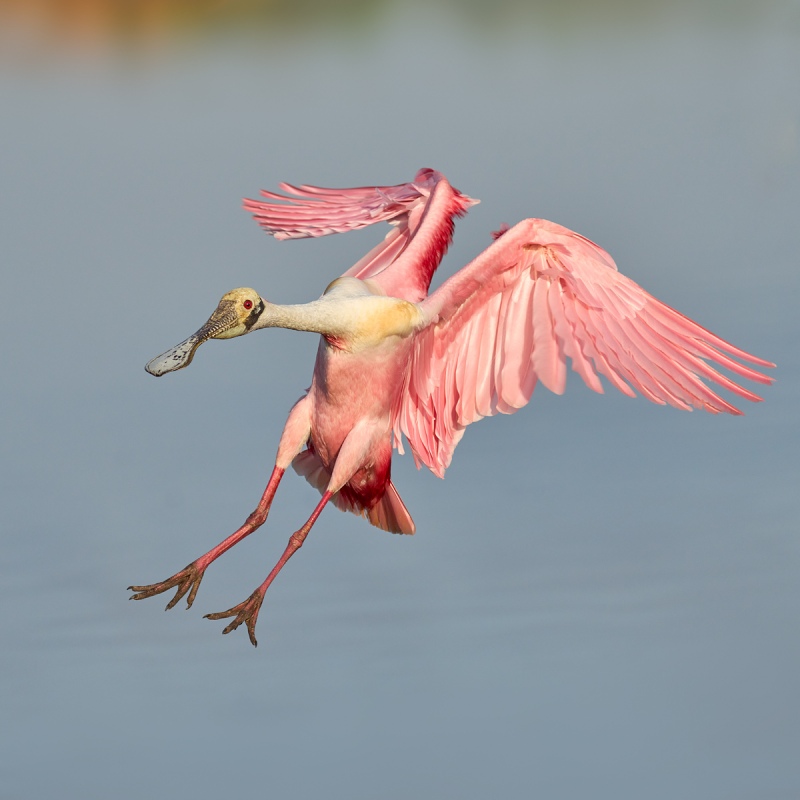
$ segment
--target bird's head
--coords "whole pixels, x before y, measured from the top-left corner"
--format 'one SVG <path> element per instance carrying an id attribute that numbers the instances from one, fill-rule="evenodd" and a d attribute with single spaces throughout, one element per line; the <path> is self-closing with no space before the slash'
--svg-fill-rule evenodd
<path id="1" fill-rule="evenodd" d="M 248 288 L 237 288 L 223 295 L 216 309 L 205 324 L 195 333 L 184 341 L 148 362 L 145 368 L 148 373 L 158 376 L 186 367 L 191 361 L 197 348 L 208 339 L 224 339 L 237 337 L 249 332 L 265 308 L 265 303 L 255 290 Z"/>

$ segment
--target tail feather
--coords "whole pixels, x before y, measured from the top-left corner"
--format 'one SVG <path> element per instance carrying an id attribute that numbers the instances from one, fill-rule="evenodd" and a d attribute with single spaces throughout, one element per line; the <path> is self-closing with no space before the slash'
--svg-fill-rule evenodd
<path id="1" fill-rule="evenodd" d="M 374 526 L 392 533 L 413 534 L 415 530 L 414 522 L 390 480 L 384 494 L 372 508 L 366 508 L 355 499 L 338 491 L 331 500 L 337 508 L 366 518 Z M 330 479 L 330 474 L 314 452 L 307 449 L 296 456 L 292 463 L 295 472 L 303 477 L 321 493 L 325 491 Z"/>
<path id="2" fill-rule="evenodd" d="M 393 484 L 389 481 L 385 493 L 375 506 L 366 512 L 368 518 L 371 524 L 384 530 L 394 533 L 411 534 L 415 533 L 415 524 Z"/>

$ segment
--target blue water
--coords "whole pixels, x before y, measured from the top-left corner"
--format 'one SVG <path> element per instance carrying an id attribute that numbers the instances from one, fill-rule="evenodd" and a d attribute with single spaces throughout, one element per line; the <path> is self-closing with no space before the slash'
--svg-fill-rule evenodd
<path id="1" fill-rule="evenodd" d="M 798 501 L 798 220 L 800 216 L 800 14 L 796 3 L 773 2 L 731 16 L 715 4 L 629 16 L 618 4 L 600 22 L 513 10 L 486 18 L 445 7 L 391 6 L 328 30 L 322 25 L 166 38 L 154 50 L 111 44 L 89 54 L 66 43 L 44 58 L 37 46 L 0 62 L 2 219 L 3 537 L 0 561 L 0 798 L 268 797 L 361 800 L 414 798 L 785 799 L 800 797 L 800 505 Z M 778 362 L 777 383 L 740 419 L 683 413 L 609 392 L 595 396 L 573 375 L 563 398 L 539 388 L 527 409 L 470 428 L 443 482 L 397 458 L 394 479 L 417 524 L 416 537 L 392 537 L 330 508 L 267 595 L 254 651 L 242 630 L 226 637 L 201 614 L 230 607 L 255 589 L 317 500 L 313 489 L 287 475 L 267 525 L 210 568 L 192 611 L 162 611 L 166 598 L 130 604 L 125 586 L 164 579 L 231 532 L 251 512 L 267 479 L 285 414 L 309 382 L 316 343 L 313 336 L 277 331 L 204 346 L 189 369 L 156 381 L 142 370 L 146 362 L 199 327 L 226 289 L 251 285 L 278 303 L 311 300 L 384 234 L 376 230 L 311 242 L 274 243 L 239 208 L 240 198 L 283 180 L 341 186 L 407 181 L 422 165 L 438 168 L 461 190 L 482 200 L 461 222 L 441 274 L 448 275 L 489 244 L 492 229 L 538 215 L 575 228 L 611 251 L 622 270 L 670 304 L 747 350 Z"/>

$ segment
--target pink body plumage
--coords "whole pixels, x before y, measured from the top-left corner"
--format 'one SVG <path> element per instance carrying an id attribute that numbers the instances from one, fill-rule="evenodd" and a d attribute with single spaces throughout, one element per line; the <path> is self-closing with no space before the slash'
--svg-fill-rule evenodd
<path id="1" fill-rule="evenodd" d="M 476 201 L 454 189 L 440 173 L 424 168 L 410 184 L 342 189 L 280 185 L 285 194 L 262 192 L 264 199 L 243 202 L 261 226 L 278 239 L 313 237 L 361 228 L 383 220 L 393 226 L 387 237 L 331 285 L 320 300 L 301 306 L 273 306 L 249 288 L 227 293 L 209 322 L 193 336 L 147 365 L 156 376 L 188 365 L 198 345 L 208 338 L 228 338 L 265 327 L 285 327 L 322 333 L 311 387 L 292 409 L 283 432 L 272 476 L 256 510 L 238 531 L 171 578 L 154 585 L 133 587 L 136 600 L 177 587 L 169 608 L 185 595 L 190 606 L 209 563 L 264 523 L 280 480 L 290 464 L 323 494 L 309 520 L 294 534 L 276 567 L 247 600 L 210 618 L 233 617 L 224 634 L 245 622 L 254 645 L 256 620 L 267 587 L 305 538 L 327 502 L 366 516 L 373 525 L 393 532 L 414 533 L 414 524 L 391 481 L 391 450 L 407 439 L 416 461 L 442 477 L 467 426 L 483 417 L 516 411 L 528 402 L 539 380 L 554 393 L 564 392 L 568 361 L 590 389 L 602 393 L 601 375 L 623 393 L 686 410 L 697 408 L 716 413 L 742 413 L 708 386 L 708 380 L 751 402 L 760 398 L 711 366 L 713 362 L 740 377 L 766 384 L 773 379 L 743 362 L 766 368 L 774 365 L 740 350 L 664 304 L 622 274 L 606 251 L 582 236 L 547 220 L 528 219 L 496 233 L 494 243 L 429 295 L 429 282 L 451 242 L 455 220 Z"/>

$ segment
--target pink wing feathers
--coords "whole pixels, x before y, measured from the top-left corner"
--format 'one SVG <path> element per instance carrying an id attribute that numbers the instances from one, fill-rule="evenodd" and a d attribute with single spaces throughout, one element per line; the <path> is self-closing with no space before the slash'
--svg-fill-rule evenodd
<path id="1" fill-rule="evenodd" d="M 273 202 L 244 199 L 244 206 L 265 230 L 279 240 L 322 236 L 362 228 L 378 222 L 389 222 L 394 227 L 381 242 L 344 274 L 362 279 L 370 278 L 389 295 L 417 302 L 426 296 L 431 278 L 451 241 L 455 216 L 462 216 L 471 205 L 478 202 L 455 190 L 440 173 L 430 169 L 421 169 L 413 182 L 385 187 L 360 187 L 348 189 L 328 189 L 305 185 L 296 187 L 281 182 L 280 187 L 287 195 L 262 190 L 262 195 Z"/>
<path id="2" fill-rule="evenodd" d="M 733 359 L 731 355 L 761 366 L 775 366 L 734 347 L 661 302 L 619 273 L 611 257 L 594 243 L 563 227 L 544 220 L 528 219 L 501 235 L 496 242 L 420 304 L 430 324 L 417 335 L 404 401 L 395 424 L 395 441 L 400 447 L 400 432 L 406 435 L 416 459 L 442 477 L 467 424 L 497 413 L 512 413 L 529 401 L 538 380 L 557 394 L 565 390 L 567 357 L 591 390 L 603 392 L 599 373 L 625 394 L 635 396 L 633 388 L 652 401 L 684 409 L 701 408 L 712 412 L 741 413 L 706 386 L 703 377 L 751 401 L 761 399 L 712 368 L 706 360 L 713 361 L 738 375 L 765 384 L 773 379 Z"/>

